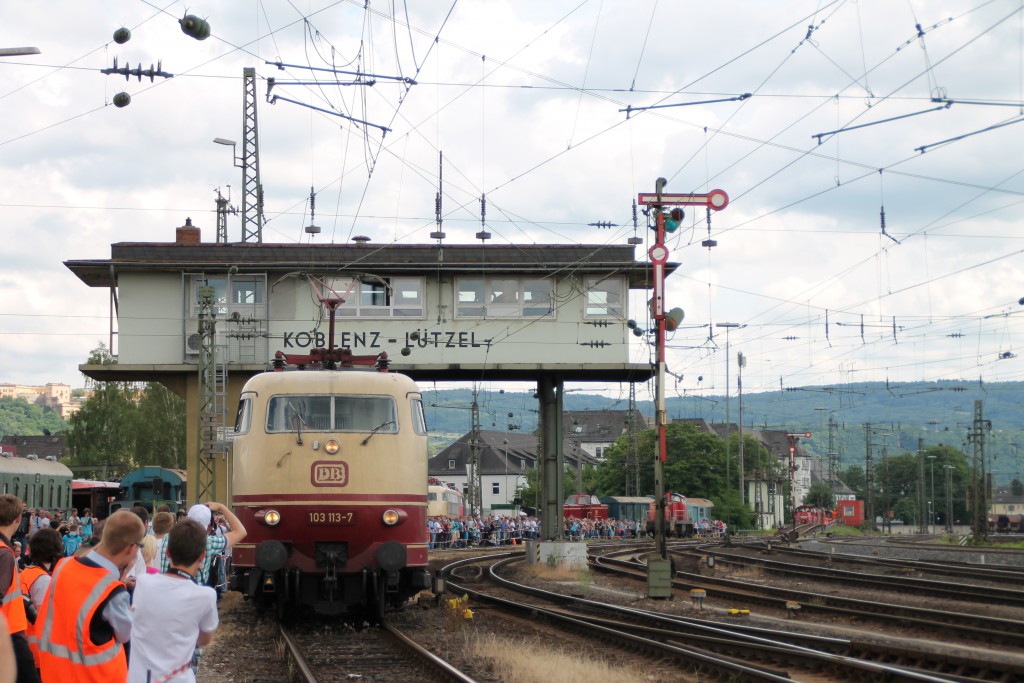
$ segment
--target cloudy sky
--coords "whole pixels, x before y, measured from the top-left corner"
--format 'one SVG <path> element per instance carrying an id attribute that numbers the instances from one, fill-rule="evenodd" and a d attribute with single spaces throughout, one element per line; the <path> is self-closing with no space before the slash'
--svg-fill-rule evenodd
<path id="1" fill-rule="evenodd" d="M 215 136 L 242 141 L 242 68 L 257 69 L 262 178 L 266 199 L 265 242 L 308 242 L 310 188 L 316 191 L 316 243 L 343 242 L 365 234 L 376 244 L 424 244 L 434 226 L 439 153 L 443 153 L 443 226 L 451 243 L 471 243 L 481 224 L 480 197 L 486 195 L 486 225 L 496 243 L 623 243 L 634 234 L 632 200 L 664 176 L 671 192 L 727 191 L 730 205 L 712 216 L 692 208 L 667 244 L 680 267 L 668 282 L 668 304 L 686 309 L 685 325 L 668 341 L 673 393 L 724 392 L 728 322 L 734 384 L 736 351 L 745 354 L 744 391 L 874 380 L 1020 380 L 1024 245 L 1021 220 L 1024 180 L 1024 9 L 1018 0 L 842 0 L 566 2 L 265 0 L 257 2 L 36 1 L 5 8 L 0 47 L 38 46 L 41 55 L 0 58 L 0 187 L 4 264 L 0 282 L 0 331 L 6 363 L 0 382 L 83 384 L 76 367 L 108 334 L 108 293 L 86 287 L 62 265 L 66 259 L 109 258 L 111 242 L 170 241 L 188 216 L 213 240 L 217 187 L 238 203 L 241 174 Z M 119 66 L 160 64 L 173 78 L 138 79 L 100 73 L 117 58 Z M 178 21 L 187 10 L 210 21 L 211 36 L 200 42 L 183 34 Z M 646 362 L 651 350 L 636 341 L 632 361 Z M 278 81 L 271 94 L 294 101 L 266 102 L 267 78 Z M 111 38 L 122 25 L 133 34 L 122 46 Z M 635 234 L 649 242 L 650 231 L 642 214 Z M 241 238 L 238 216 L 229 221 L 229 240 Z M 131 95 L 129 107 L 112 106 L 118 92 Z"/>

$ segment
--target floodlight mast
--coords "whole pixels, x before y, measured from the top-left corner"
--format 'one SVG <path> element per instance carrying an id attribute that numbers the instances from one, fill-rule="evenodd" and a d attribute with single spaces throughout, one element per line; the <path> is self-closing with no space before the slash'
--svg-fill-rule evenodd
<path id="1" fill-rule="evenodd" d="M 728 196 L 724 191 L 717 189 L 705 194 L 671 194 L 663 192 L 668 180 L 659 177 L 655 183 L 656 193 L 639 193 L 638 204 L 652 207 L 655 213 L 655 243 L 649 250 L 653 271 L 652 286 L 654 290 L 650 312 L 656 323 L 656 395 L 655 418 L 657 431 L 658 455 L 655 460 L 655 518 L 654 522 L 656 551 L 663 560 L 668 560 L 666 536 L 664 466 L 667 456 L 667 439 L 666 435 L 667 415 L 665 400 L 665 350 L 666 320 L 664 294 L 665 290 L 665 271 L 669 253 L 665 243 L 665 215 L 663 208 L 668 206 L 703 205 L 717 211 L 725 208 L 728 203 Z"/>

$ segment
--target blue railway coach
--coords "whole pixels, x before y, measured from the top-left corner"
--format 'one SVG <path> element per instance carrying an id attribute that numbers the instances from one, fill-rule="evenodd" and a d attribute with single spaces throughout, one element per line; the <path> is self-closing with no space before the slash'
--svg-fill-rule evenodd
<path id="1" fill-rule="evenodd" d="M 162 504 L 167 504 L 173 512 L 184 506 L 186 498 L 187 474 L 184 470 L 170 469 L 154 466 L 145 466 L 131 472 L 121 480 L 122 498 L 110 504 L 110 513 L 122 508 L 131 509 L 134 505 L 139 505 L 147 509 L 151 514 Z"/>
<path id="2" fill-rule="evenodd" d="M 649 505 L 654 498 L 647 496 L 632 497 L 626 496 L 606 496 L 599 499 L 601 503 L 606 504 L 609 509 L 609 518 L 621 521 L 634 522 L 638 521 L 647 522 Z"/>

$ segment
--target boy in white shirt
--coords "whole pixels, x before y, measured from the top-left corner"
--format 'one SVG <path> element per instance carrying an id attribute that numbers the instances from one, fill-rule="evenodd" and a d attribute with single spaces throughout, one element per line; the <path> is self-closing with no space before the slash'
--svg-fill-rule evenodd
<path id="1" fill-rule="evenodd" d="M 127 679 L 129 683 L 160 681 L 167 683 L 194 683 L 196 678 L 191 666 L 194 650 L 210 642 L 219 624 L 216 595 L 213 588 L 196 584 L 193 579 L 205 560 L 207 531 L 195 521 L 187 520 L 175 525 L 169 533 L 166 546 L 171 568 L 166 573 L 140 576 L 134 592 L 133 602 L 134 622 L 131 641 L 132 647 Z"/>

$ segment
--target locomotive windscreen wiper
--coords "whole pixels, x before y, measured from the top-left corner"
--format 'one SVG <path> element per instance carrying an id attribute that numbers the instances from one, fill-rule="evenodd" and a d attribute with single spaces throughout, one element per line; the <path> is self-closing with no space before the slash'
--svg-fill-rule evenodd
<path id="1" fill-rule="evenodd" d="M 295 427 L 297 435 L 297 445 L 303 445 L 302 436 L 302 427 L 306 425 L 305 421 L 300 413 L 292 407 L 293 412 L 291 418 L 294 427 Z"/>
<path id="2" fill-rule="evenodd" d="M 365 446 L 373 435 L 383 428 L 387 426 L 395 424 L 395 420 L 390 420 L 382 423 L 374 428 L 370 433 L 361 443 L 361 444 Z"/>

